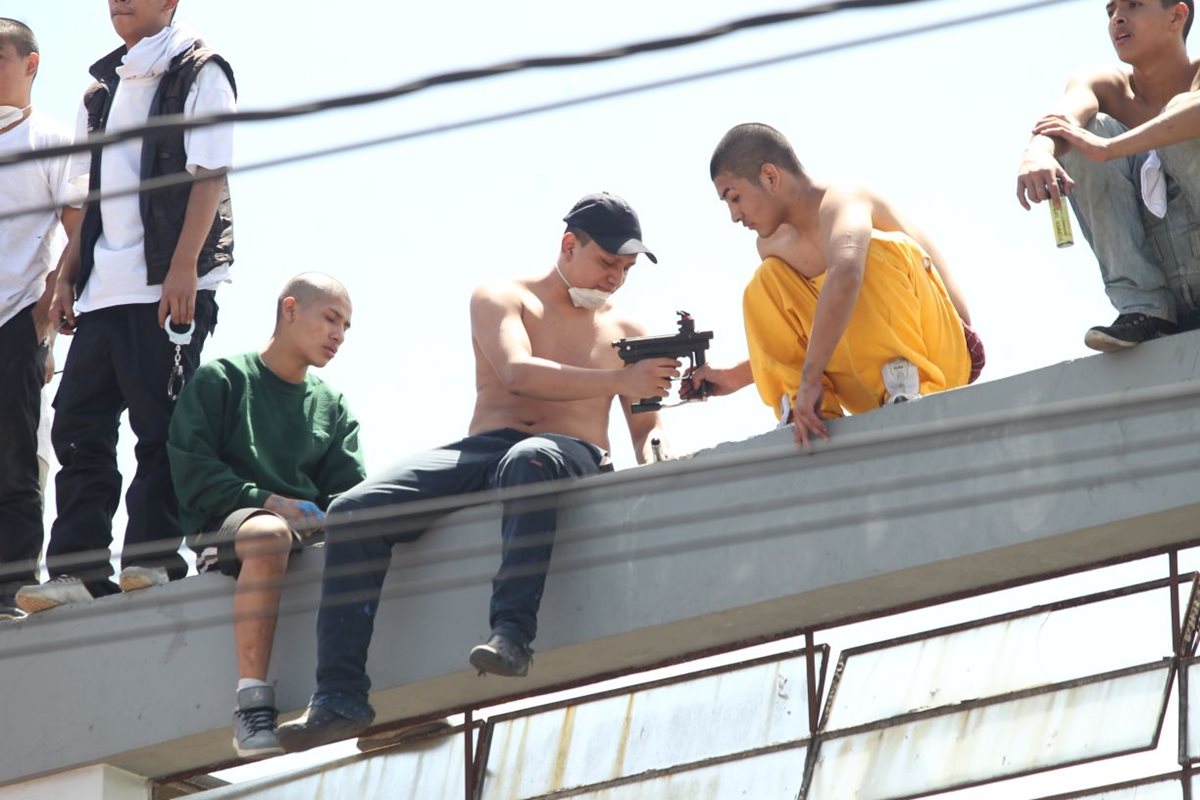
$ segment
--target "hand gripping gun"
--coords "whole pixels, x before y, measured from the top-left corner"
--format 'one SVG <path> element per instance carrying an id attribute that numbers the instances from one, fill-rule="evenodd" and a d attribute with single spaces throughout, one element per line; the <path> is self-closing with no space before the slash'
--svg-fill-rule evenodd
<path id="1" fill-rule="evenodd" d="M 621 339 L 611 344 L 617 350 L 624 363 L 629 364 L 650 358 L 690 359 L 691 367 L 687 374 L 705 364 L 705 353 L 713 336 L 712 332 L 696 332 L 693 318 L 686 311 L 677 311 L 679 333 L 671 335 L 637 337 Z M 659 411 L 662 407 L 662 398 L 642 398 L 631 406 L 633 412 Z M 710 390 L 706 381 L 699 389 L 686 392 L 681 388 L 681 402 L 706 399 Z"/>

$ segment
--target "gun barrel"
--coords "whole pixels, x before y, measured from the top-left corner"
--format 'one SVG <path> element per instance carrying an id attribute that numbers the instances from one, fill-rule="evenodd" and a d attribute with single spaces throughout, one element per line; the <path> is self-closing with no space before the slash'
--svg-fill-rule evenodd
<path id="1" fill-rule="evenodd" d="M 613 342 L 612 346 L 618 350 L 620 356 L 627 364 L 649 358 L 673 358 L 690 357 L 697 358 L 697 364 L 703 363 L 703 353 L 713 336 L 713 332 L 701 332 L 687 335 L 671 335 L 627 338 Z"/>

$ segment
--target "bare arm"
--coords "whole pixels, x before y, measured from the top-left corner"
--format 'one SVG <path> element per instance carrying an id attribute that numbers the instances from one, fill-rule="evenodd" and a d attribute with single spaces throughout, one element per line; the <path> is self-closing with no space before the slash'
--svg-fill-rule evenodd
<path id="1" fill-rule="evenodd" d="M 173 254 L 168 272 L 163 284 L 158 314 L 159 325 L 164 324 L 166 316 L 170 314 L 174 323 L 187 325 L 193 320 L 198 279 L 198 260 L 205 241 L 212 227 L 226 179 L 221 171 L 198 169 L 196 175 L 200 180 L 193 184 L 190 192 L 182 229 Z"/>
<path id="2" fill-rule="evenodd" d="M 63 207 L 60 213 L 62 224 L 68 235 L 68 247 L 64 249 L 54 269 L 47 275 L 44 291 L 34 307 L 33 316 L 36 331 L 39 341 L 47 341 L 57 320 L 52 320 L 52 308 L 59 270 L 67 257 L 70 243 L 76 238 L 81 214 L 79 208 Z"/>
<path id="3" fill-rule="evenodd" d="M 75 299 L 75 290 L 81 262 L 80 251 L 80 230 L 86 207 L 86 205 L 71 216 L 68 224 L 68 217 L 64 212 L 63 223 L 68 235 L 68 243 L 60 257 L 54 276 L 54 281 L 47 280 L 47 290 L 53 288 L 48 310 L 48 324 L 67 335 L 73 334 L 75 325 L 74 305 Z"/>
<path id="4" fill-rule="evenodd" d="M 826 276 L 819 295 L 794 407 L 795 434 L 798 443 L 807 445 L 810 433 L 827 439 L 828 433 L 821 415 L 824 388 L 823 377 L 835 349 L 845 332 L 853 312 L 863 280 L 873 224 L 871 204 L 864 198 L 846 195 L 825 200 L 829 207 L 821 209 L 820 220 L 826 267 Z"/>
<path id="5" fill-rule="evenodd" d="M 650 359 L 622 368 L 601 369 L 572 366 L 535 356 L 522 317 L 523 306 L 517 292 L 510 288 L 480 287 L 471 298 L 471 323 L 473 340 L 507 389 L 515 394 L 551 401 L 571 401 L 619 395 L 642 397 L 665 397 L 669 391 L 671 378 L 677 374 L 677 362 L 666 359 Z"/>
<path id="6" fill-rule="evenodd" d="M 821 223 L 826 263 L 826 277 L 818 299 L 801 382 L 817 382 L 826 369 L 836 347 L 849 323 L 863 279 L 872 228 L 871 206 L 865 201 L 855 197 L 837 201 L 829 210 L 823 210 Z"/>
<path id="7" fill-rule="evenodd" d="M 1107 161 L 1200 138 L 1200 91 L 1191 91 L 1174 96 L 1160 114 L 1145 123 L 1115 137 L 1107 138 L 1097 136 L 1066 117 L 1051 115 L 1039 121 L 1036 131 L 1066 141 L 1086 158 L 1096 161 Z"/>
<path id="8" fill-rule="evenodd" d="M 1017 197 L 1022 206 L 1028 210 L 1032 205 L 1059 195 L 1059 183 L 1068 193 L 1074 182 L 1058 162 L 1058 156 L 1065 152 L 1069 144 L 1066 139 L 1038 130 L 1044 120 L 1051 117 L 1064 118 L 1081 127 L 1087 124 L 1101 108 L 1100 98 L 1106 85 L 1113 83 L 1116 73 L 1102 72 L 1076 76 L 1069 81 L 1063 96 L 1056 105 L 1055 110 L 1036 125 L 1034 134 L 1024 153 L 1018 172 Z"/>

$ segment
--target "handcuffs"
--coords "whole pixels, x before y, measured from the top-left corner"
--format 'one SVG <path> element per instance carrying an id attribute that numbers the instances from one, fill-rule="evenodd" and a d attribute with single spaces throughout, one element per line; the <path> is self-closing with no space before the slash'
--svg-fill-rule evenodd
<path id="1" fill-rule="evenodd" d="M 164 324 L 164 329 L 170 342 L 175 345 L 174 364 L 170 373 L 167 385 L 167 396 L 173 402 L 177 400 L 186 382 L 185 376 L 182 364 L 182 347 L 190 344 L 195 330 L 195 323 L 194 318 L 185 331 L 179 332 L 173 331 L 171 315 L 167 314 Z"/>

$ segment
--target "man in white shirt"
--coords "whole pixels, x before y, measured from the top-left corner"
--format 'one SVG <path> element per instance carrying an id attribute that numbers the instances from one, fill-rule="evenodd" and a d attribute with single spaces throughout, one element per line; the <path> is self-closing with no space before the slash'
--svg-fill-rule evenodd
<path id="1" fill-rule="evenodd" d="M 36 567 L 43 540 L 42 508 L 37 451 L 45 352 L 39 345 L 47 340 L 50 328 L 49 313 L 55 268 L 66 240 L 62 225 L 76 226 L 86 185 L 86 163 L 63 157 L 26 161 L 0 169 L 0 217 L 38 206 L 49 210 L 0 219 L 0 619 L 11 619 L 21 615 L 13 606 L 15 593 L 21 586 L 36 583 Z M 71 143 L 71 131 L 33 110 L 31 102 L 32 86 L 41 60 L 34 33 L 20 21 L 0 17 L 0 153 L 23 152 Z"/>
<path id="2" fill-rule="evenodd" d="M 167 189 L 102 199 L 86 207 L 78 236 L 72 238 L 58 277 L 52 312 L 62 331 L 74 335 L 55 402 L 52 442 L 61 467 L 56 477 L 57 514 L 46 553 L 51 583 L 19 591 L 16 604 L 29 613 L 114 593 L 108 549 L 122 482 L 115 458 L 119 416 L 128 408 L 138 466 L 126 492 L 127 526 L 121 560 L 120 590 L 140 589 L 183 577 L 188 569 L 178 550 L 182 537 L 166 449 L 168 427 L 178 390 L 199 364 L 202 343 L 216 324 L 215 287 L 226 280 L 233 257 L 232 213 L 223 170 L 232 166 L 232 133 L 228 125 L 137 138 L 107 147 L 91 159 L 90 189 L 106 194 L 139 186 L 142 181 L 189 172 L 199 180 Z M 92 66 L 93 84 L 85 95 L 79 126 L 90 132 L 113 132 L 143 125 L 151 118 L 181 114 L 189 117 L 228 112 L 236 109 L 236 90 L 230 66 L 189 31 L 173 22 L 178 0 L 106 0 L 114 28 L 125 44 Z M 189 344 L 172 344 L 163 328 L 168 318 L 176 329 L 195 325 Z"/>

